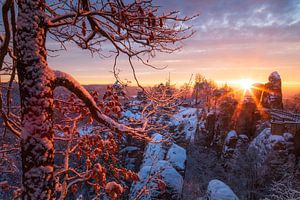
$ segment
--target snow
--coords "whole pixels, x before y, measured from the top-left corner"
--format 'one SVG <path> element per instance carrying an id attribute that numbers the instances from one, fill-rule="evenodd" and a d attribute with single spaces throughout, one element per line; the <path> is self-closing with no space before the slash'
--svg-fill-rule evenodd
<path id="1" fill-rule="evenodd" d="M 181 108 L 180 111 L 171 118 L 171 125 L 173 125 L 177 126 L 180 124 L 184 124 L 184 131 L 186 140 L 194 141 L 195 134 L 195 130 L 197 126 L 197 115 L 196 113 L 197 109 L 195 108 Z"/>
<path id="2" fill-rule="evenodd" d="M 223 182 L 219 180 L 215 179 L 209 182 L 207 189 L 207 199 L 212 200 L 239 200 L 239 199 L 231 189 L 230 187 Z"/>
<path id="3" fill-rule="evenodd" d="M 141 149 L 135 146 L 128 146 L 119 151 L 119 153 L 121 153 L 128 152 L 128 153 L 140 150 Z"/>
<path id="4" fill-rule="evenodd" d="M 289 133 L 284 133 L 283 136 L 286 142 L 287 141 L 293 141 L 294 138 L 293 134 Z"/>
<path id="5" fill-rule="evenodd" d="M 231 140 L 234 138 L 237 138 L 237 134 L 235 130 L 231 130 L 227 135 L 225 139 L 225 142 L 227 145 L 230 141 Z"/>
<path id="6" fill-rule="evenodd" d="M 290 134 L 288 133 L 285 134 L 285 137 L 281 135 L 272 135 L 271 130 L 270 128 L 265 128 L 256 138 L 255 137 L 251 143 L 250 142 L 249 148 L 255 148 L 258 152 L 262 161 L 264 161 L 270 151 L 275 150 L 277 144 L 282 144 L 286 145 L 288 141 Z"/>
<path id="7" fill-rule="evenodd" d="M 163 144 L 161 143 L 149 143 L 146 148 L 146 149 L 144 153 L 144 157 L 142 165 L 142 167 L 146 166 L 150 166 L 156 163 L 160 160 L 163 160 L 165 156 L 166 152 L 167 151 L 163 148 Z M 162 135 L 157 133 L 158 134 L 154 134 L 152 138 L 153 141 L 160 141 L 164 138 L 163 137 Z"/>
<path id="8" fill-rule="evenodd" d="M 90 110 L 95 120 L 114 130 L 121 132 L 125 132 L 129 134 L 145 138 L 143 135 L 141 135 L 132 128 L 124 125 L 125 124 L 120 124 L 108 116 L 102 113 L 99 109 L 96 103 L 93 98 L 85 88 L 77 81 L 70 75 L 63 72 L 57 71 L 55 71 L 56 81 L 55 81 L 57 86 L 63 86 L 71 91 L 76 94 L 76 96 L 82 100 Z"/>
<path id="9" fill-rule="evenodd" d="M 179 194 L 181 194 L 183 185 L 183 179 L 181 175 L 168 163 L 170 162 L 164 161 L 163 160 L 158 162 L 157 166 L 161 172 L 160 174 L 167 187 L 170 187 L 172 191 L 172 193 Z"/>
<path id="10" fill-rule="evenodd" d="M 160 177 L 161 180 L 166 184 L 167 188 L 166 192 L 173 195 L 175 197 L 171 199 L 179 199 L 182 191 L 183 185 L 183 179 L 181 175 L 175 170 L 169 162 L 164 160 L 160 160 L 153 166 L 146 166 L 142 167 L 139 173 L 139 175 L 140 181 L 132 185 L 129 199 L 131 200 L 135 199 L 136 195 L 139 193 L 142 188 L 147 188 L 149 191 L 149 193 L 143 193 L 139 200 L 149 200 L 156 197 L 161 194 L 161 192 L 157 186 L 157 183 L 155 179 Z"/>
<path id="11" fill-rule="evenodd" d="M 84 126 L 77 129 L 78 132 L 80 136 L 82 136 L 87 135 L 92 133 L 94 126 L 92 125 L 86 125 L 88 126 Z"/>
<path id="12" fill-rule="evenodd" d="M 186 150 L 183 148 L 175 144 L 172 144 L 172 145 L 168 151 L 167 154 L 166 159 L 171 163 L 174 168 L 180 171 L 183 171 L 185 168 L 186 156 Z"/>
<path id="13" fill-rule="evenodd" d="M 276 71 L 275 71 L 271 73 L 269 77 L 269 81 L 270 81 L 273 82 L 271 81 L 281 80 L 281 78 L 278 72 Z"/>
<path id="14" fill-rule="evenodd" d="M 268 140 L 269 140 L 272 144 L 278 142 L 285 142 L 285 138 L 284 140 L 283 136 L 279 135 L 271 135 Z"/>
<path id="15" fill-rule="evenodd" d="M 141 119 L 141 115 L 137 113 L 135 115 L 132 111 L 128 110 L 126 112 L 122 112 L 122 116 L 126 118 L 131 119 L 140 120 Z"/>

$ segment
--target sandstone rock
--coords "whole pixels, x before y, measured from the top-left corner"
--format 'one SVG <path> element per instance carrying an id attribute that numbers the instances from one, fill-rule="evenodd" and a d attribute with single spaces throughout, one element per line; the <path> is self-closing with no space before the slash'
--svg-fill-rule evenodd
<path id="1" fill-rule="evenodd" d="M 238 107 L 236 112 L 235 115 L 235 122 L 236 120 L 235 126 L 235 130 L 236 130 L 238 134 L 242 134 L 246 135 L 250 138 L 252 138 L 254 134 L 256 126 L 257 119 L 256 116 L 256 102 L 249 98 L 247 99 L 245 99 L 243 103 Z"/>
<path id="2" fill-rule="evenodd" d="M 273 72 L 272 72 L 269 77 L 269 82 L 265 84 L 264 92 L 262 101 L 262 105 L 267 108 L 276 109 L 283 109 L 282 94 L 282 89 L 281 78 L 277 71 Z"/>
<path id="3" fill-rule="evenodd" d="M 166 160 L 168 160 L 175 169 L 179 171 L 183 171 L 185 170 L 186 154 L 186 150 L 183 148 L 175 144 L 172 144 L 172 145 L 168 151 L 167 155 Z"/>
<path id="4" fill-rule="evenodd" d="M 237 141 L 238 141 L 238 137 L 236 131 L 233 130 L 229 132 L 226 137 L 224 142 L 223 153 L 224 157 L 228 158 L 232 157 L 233 154 L 236 147 Z"/>
<path id="5" fill-rule="evenodd" d="M 183 179 L 181 175 L 175 170 L 169 162 L 164 160 L 161 160 L 152 166 L 146 166 L 142 167 L 139 173 L 140 180 L 132 185 L 129 199 L 132 200 L 136 198 L 138 194 L 143 188 L 147 188 L 148 192 L 144 192 L 139 196 L 138 200 L 145 200 L 158 199 L 165 200 L 163 199 L 175 200 L 179 200 L 181 195 L 183 184 Z"/>
<path id="6" fill-rule="evenodd" d="M 166 152 L 166 151 L 163 147 L 163 143 L 149 143 L 146 148 L 144 153 L 144 157 L 142 165 L 142 167 L 145 166 L 150 166 L 158 162 L 159 160 L 163 160 L 165 156 Z M 163 136 L 159 134 L 154 134 L 152 138 L 153 141 L 159 141 L 163 139 Z"/>
<path id="7" fill-rule="evenodd" d="M 211 200 L 239 200 L 239 199 L 231 189 L 230 187 L 220 180 L 214 179 L 209 182 L 207 189 L 206 196 L 204 199 Z"/>

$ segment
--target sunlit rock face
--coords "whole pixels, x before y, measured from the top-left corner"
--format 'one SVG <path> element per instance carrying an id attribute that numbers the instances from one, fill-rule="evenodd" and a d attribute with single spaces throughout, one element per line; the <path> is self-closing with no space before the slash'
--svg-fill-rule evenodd
<path id="1" fill-rule="evenodd" d="M 264 92 L 262 101 L 262 105 L 267 108 L 276 109 L 283 109 L 282 94 L 282 87 L 281 78 L 278 72 L 274 71 L 276 72 L 272 72 L 269 77 L 269 82 L 265 84 Z"/>

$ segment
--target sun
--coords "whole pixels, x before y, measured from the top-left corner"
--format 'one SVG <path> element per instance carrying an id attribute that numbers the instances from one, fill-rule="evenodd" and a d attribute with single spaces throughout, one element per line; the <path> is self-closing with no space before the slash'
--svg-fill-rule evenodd
<path id="1" fill-rule="evenodd" d="M 251 90 L 252 86 L 254 83 L 254 81 L 250 79 L 242 79 L 238 81 L 239 87 L 241 87 L 244 91 L 248 91 Z"/>

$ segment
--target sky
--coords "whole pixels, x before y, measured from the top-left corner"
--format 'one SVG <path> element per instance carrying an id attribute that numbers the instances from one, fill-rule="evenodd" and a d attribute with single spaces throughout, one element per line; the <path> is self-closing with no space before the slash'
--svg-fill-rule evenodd
<path id="1" fill-rule="evenodd" d="M 266 82 L 269 74 L 274 71 L 278 71 L 282 77 L 283 85 L 300 91 L 300 0 L 186 0 L 153 0 L 156 4 L 161 6 L 161 10 L 178 10 L 182 16 L 190 16 L 194 14 L 201 14 L 190 22 L 196 32 L 193 37 L 183 42 L 183 48 L 179 51 L 172 54 L 159 54 L 149 62 L 157 66 L 169 66 L 163 70 L 154 70 L 136 63 L 137 76 L 142 84 L 147 85 L 163 82 L 168 79 L 169 74 L 173 83 L 179 85 L 190 80 L 191 74 L 200 73 L 209 78 L 221 83 L 242 79 L 250 79 L 260 82 Z M 53 68 L 63 70 L 72 74 L 83 84 L 110 83 L 114 81 L 111 71 L 113 63 L 113 58 L 91 57 L 89 53 L 70 46 L 69 51 L 60 53 L 59 57 L 48 58 Z M 121 58 L 118 63 L 121 68 L 121 78 L 132 80 L 132 74 L 125 58 Z"/>

